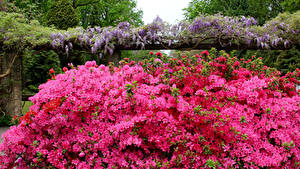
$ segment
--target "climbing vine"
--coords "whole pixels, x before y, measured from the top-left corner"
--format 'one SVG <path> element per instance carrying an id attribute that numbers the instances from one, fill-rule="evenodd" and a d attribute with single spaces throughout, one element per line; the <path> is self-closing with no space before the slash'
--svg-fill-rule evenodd
<path id="1" fill-rule="evenodd" d="M 262 26 L 258 26 L 257 22 L 254 18 L 240 17 L 228 17 L 220 15 L 206 16 L 200 16 L 192 22 L 183 21 L 174 25 L 170 25 L 157 17 L 151 24 L 139 27 L 133 27 L 127 22 L 123 22 L 115 27 L 99 27 L 83 29 L 79 27 L 64 31 L 42 26 L 36 21 L 29 21 L 19 14 L 0 12 L 0 27 L 1 31 L 0 38 L 0 43 L 6 48 L 16 48 L 21 49 L 27 46 L 34 48 L 53 48 L 67 52 L 67 53 L 74 48 L 78 48 L 82 50 L 87 50 L 93 53 L 106 54 L 112 55 L 115 50 L 130 49 L 147 49 L 151 48 L 164 49 L 173 49 L 188 48 L 192 49 L 203 48 L 210 48 L 212 44 L 219 48 L 229 48 L 233 46 L 234 48 L 271 49 L 281 49 L 290 48 L 293 46 L 299 46 L 300 40 L 299 29 L 300 12 L 289 14 L 285 13 L 280 15 Z"/>

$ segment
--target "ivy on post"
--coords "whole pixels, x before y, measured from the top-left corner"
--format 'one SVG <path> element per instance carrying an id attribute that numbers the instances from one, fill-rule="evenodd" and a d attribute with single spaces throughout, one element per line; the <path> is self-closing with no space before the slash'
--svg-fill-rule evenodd
<path id="1" fill-rule="evenodd" d="M 22 71 L 22 59 L 19 55 L 19 53 L 10 51 L 4 55 L 1 56 L 1 66 L 0 91 L 2 98 L 1 96 L 0 102 L 2 114 L 11 116 L 11 117 L 15 115 L 21 115 L 22 109 L 21 100 L 22 102 L 22 85 L 21 81 Z"/>

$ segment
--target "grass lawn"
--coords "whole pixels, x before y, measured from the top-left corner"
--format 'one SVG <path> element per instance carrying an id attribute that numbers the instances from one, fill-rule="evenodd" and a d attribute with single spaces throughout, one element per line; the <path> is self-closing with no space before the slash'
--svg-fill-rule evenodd
<path id="1" fill-rule="evenodd" d="M 22 113 L 23 115 L 27 112 L 29 111 L 29 107 L 34 104 L 30 101 L 22 101 Z"/>

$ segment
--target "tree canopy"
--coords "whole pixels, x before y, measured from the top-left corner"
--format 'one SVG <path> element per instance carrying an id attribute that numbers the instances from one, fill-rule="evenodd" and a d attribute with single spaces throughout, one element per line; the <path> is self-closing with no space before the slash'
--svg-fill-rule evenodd
<path id="1" fill-rule="evenodd" d="M 143 24 L 142 17 L 142 11 L 136 7 L 136 0 L 70 0 L 64 0 L 60 2 L 61 0 L 20 0 L 8 1 L 9 2 L 14 2 L 8 6 L 6 1 L 2 1 L 0 3 L 7 7 L 1 10 L 11 10 L 12 6 L 18 7 L 19 12 L 24 14 L 26 18 L 38 20 L 42 25 L 54 24 L 53 20 L 56 20 L 58 27 L 56 28 L 62 29 L 62 25 L 58 24 L 61 19 L 63 24 L 66 21 L 62 20 L 69 17 L 72 26 L 77 24 L 77 16 L 78 16 L 80 21 L 78 24 L 84 28 L 89 27 L 102 26 L 100 27 L 111 26 L 116 26 L 120 22 L 126 21 L 136 26 L 140 26 Z M 59 12 L 60 7 L 66 10 Z M 67 4 L 69 5 L 63 8 Z M 49 22 L 49 18 L 51 19 Z"/>
<path id="2" fill-rule="evenodd" d="M 78 26 L 79 22 L 79 18 L 74 9 L 70 1 L 62 0 L 58 0 L 53 4 L 47 13 L 46 18 L 48 26 L 53 24 L 56 28 L 60 29 L 64 29 L 64 30 L 68 28 Z"/>
<path id="3" fill-rule="evenodd" d="M 187 8 L 185 8 L 185 15 L 186 19 L 193 19 L 197 17 L 199 13 L 212 15 L 214 14 L 221 13 L 226 16 L 251 16 L 256 18 L 260 24 L 262 24 L 271 19 L 275 17 L 280 13 L 285 11 L 290 12 L 294 12 L 298 10 L 300 6 L 300 2 L 296 0 L 192 0 Z"/>
<path id="4" fill-rule="evenodd" d="M 128 22 L 136 26 L 140 26 L 143 24 L 142 17 L 142 11 L 138 9 L 136 9 L 136 1 L 130 0 L 102 0 L 84 1 L 80 1 L 80 0 L 75 2 L 75 6 L 77 11 L 79 12 L 81 21 L 81 26 L 85 27 L 85 28 L 89 26 L 92 27 L 98 26 L 102 27 L 109 26 L 116 26 L 118 23 L 127 21 Z"/>

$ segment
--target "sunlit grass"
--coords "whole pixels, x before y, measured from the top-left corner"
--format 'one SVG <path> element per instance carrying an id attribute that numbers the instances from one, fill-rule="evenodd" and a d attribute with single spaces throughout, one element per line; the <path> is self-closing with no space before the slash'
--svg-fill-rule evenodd
<path id="1" fill-rule="evenodd" d="M 33 105 L 34 104 L 30 101 L 22 101 L 22 113 L 23 115 L 27 112 L 29 111 L 29 107 Z"/>

